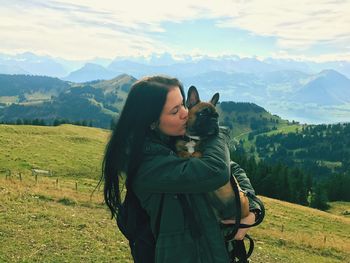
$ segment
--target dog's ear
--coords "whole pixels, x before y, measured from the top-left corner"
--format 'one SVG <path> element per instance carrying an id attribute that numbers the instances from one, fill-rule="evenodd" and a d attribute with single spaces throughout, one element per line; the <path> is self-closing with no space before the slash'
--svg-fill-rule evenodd
<path id="1" fill-rule="evenodd" d="M 219 100 L 219 93 L 215 93 L 211 100 L 210 99 L 210 103 L 214 105 L 215 107 L 216 105 Z"/>
<path id="2" fill-rule="evenodd" d="M 197 90 L 195 86 L 191 86 L 188 91 L 186 103 L 186 107 L 189 109 L 196 105 L 196 104 L 200 102 L 199 95 Z"/>

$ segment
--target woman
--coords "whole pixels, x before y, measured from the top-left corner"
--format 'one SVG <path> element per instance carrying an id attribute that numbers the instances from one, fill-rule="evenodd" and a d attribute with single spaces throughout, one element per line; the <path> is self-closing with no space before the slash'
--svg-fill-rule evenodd
<path id="1" fill-rule="evenodd" d="M 229 181 L 230 171 L 230 159 L 228 147 L 228 137 L 224 132 L 220 132 L 217 136 L 213 136 L 206 141 L 202 157 L 185 159 L 176 156 L 174 149 L 174 143 L 177 137 L 185 135 L 188 112 L 185 106 L 185 98 L 182 85 L 177 79 L 160 76 L 155 76 L 142 79 L 134 84 L 131 89 L 120 117 L 107 146 L 103 166 L 105 200 L 113 216 L 117 215 L 118 209 L 121 201 L 118 175 L 125 173 L 127 192 L 134 194 L 149 216 L 152 231 L 157 237 L 156 241 L 155 262 L 170 262 L 191 263 L 200 262 L 225 263 L 229 262 L 221 229 L 208 200 L 208 194 L 224 185 Z M 249 181 L 244 172 L 236 164 L 237 178 L 243 190 L 253 191 Z M 241 223 L 252 224 L 255 220 L 255 213 L 250 213 L 248 217 L 242 219 Z M 240 229 L 234 238 L 242 239 L 248 229 Z M 250 202 L 250 210 L 257 209 L 255 202 Z M 184 209 L 184 202 L 181 196 L 185 196 L 188 207 Z"/>

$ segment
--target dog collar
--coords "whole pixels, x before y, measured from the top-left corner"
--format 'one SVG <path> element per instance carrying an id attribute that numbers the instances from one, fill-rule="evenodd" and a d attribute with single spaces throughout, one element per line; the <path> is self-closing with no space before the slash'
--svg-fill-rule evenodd
<path id="1" fill-rule="evenodd" d="M 185 135 L 188 137 L 192 140 L 199 141 L 200 139 L 200 137 L 199 136 L 195 136 Z"/>

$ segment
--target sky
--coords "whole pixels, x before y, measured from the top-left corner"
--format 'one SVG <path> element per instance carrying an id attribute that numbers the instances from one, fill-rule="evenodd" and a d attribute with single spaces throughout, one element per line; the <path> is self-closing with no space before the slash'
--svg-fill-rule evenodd
<path id="1" fill-rule="evenodd" d="M 326 61 L 341 60 L 350 61 L 350 0 L 341 1 L 333 0 L 286 0 L 282 1 L 268 0 L 247 0 L 243 1 L 217 0 L 179 0 L 175 1 L 161 0 L 122 0 L 55 0 L 0 0 L 0 53 L 15 54 L 26 52 L 68 59 L 85 60 L 96 58 L 107 58 L 148 56 L 153 53 L 169 53 L 176 57 L 189 56 L 193 57 L 208 56 L 214 57 L 236 55 L 241 57 L 272 58 L 288 58 L 300 60 Z"/>

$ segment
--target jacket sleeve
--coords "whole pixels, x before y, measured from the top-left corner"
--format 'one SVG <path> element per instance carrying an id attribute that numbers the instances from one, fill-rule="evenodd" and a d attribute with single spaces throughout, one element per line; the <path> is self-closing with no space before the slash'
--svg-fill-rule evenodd
<path id="1" fill-rule="evenodd" d="M 222 131 L 217 135 L 212 137 L 203 142 L 205 146 L 201 158 L 179 158 L 175 153 L 164 155 L 165 154 L 148 155 L 146 156 L 139 169 L 133 185 L 135 191 L 158 193 L 201 193 L 213 191 L 229 182 L 230 171 L 229 162 L 228 136 Z"/>
<path id="2" fill-rule="evenodd" d="M 241 189 L 245 191 L 249 192 L 254 195 L 255 195 L 255 192 L 250 182 L 250 181 L 245 172 L 238 164 L 232 161 L 231 162 L 231 171 L 232 175 L 236 178 L 239 184 Z M 250 211 L 255 210 L 260 210 L 260 208 L 259 204 L 255 202 L 255 201 L 248 197 L 249 203 L 249 209 Z"/>

